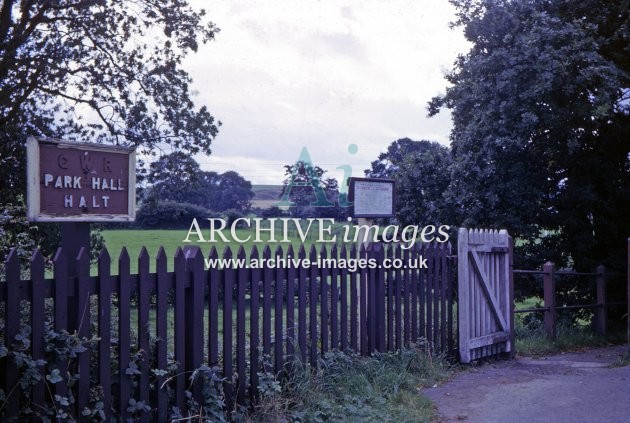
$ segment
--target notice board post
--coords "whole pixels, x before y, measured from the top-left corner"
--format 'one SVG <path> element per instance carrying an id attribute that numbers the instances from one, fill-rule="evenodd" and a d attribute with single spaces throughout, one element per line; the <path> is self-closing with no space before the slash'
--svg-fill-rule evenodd
<path id="1" fill-rule="evenodd" d="M 90 222 L 132 222 L 135 218 L 135 148 L 89 143 L 66 142 L 62 140 L 30 137 L 27 141 L 27 216 L 29 221 L 60 223 L 61 245 L 66 257 L 68 278 L 75 279 L 77 275 L 76 260 L 81 248 L 85 248 L 88 253 L 90 248 Z M 68 302 L 68 323 L 70 331 L 78 329 L 76 302 L 76 294 L 74 299 Z"/>
<path id="2" fill-rule="evenodd" d="M 366 247 L 367 258 L 372 258 L 378 261 L 383 260 L 383 248 L 377 244 L 369 245 L 369 236 L 372 229 L 376 231 L 371 240 L 376 240 L 378 236 L 378 226 L 374 227 L 372 219 L 394 217 L 395 191 L 395 182 L 391 180 L 371 178 L 350 178 L 349 189 L 349 199 L 352 203 L 352 216 L 358 219 L 360 228 L 358 232 L 358 247 L 361 252 L 361 245 Z M 367 319 L 366 326 L 360 329 L 367 332 L 369 350 L 384 351 L 384 340 L 382 336 L 385 326 L 385 318 L 384 301 L 385 297 L 384 280 L 384 272 L 382 268 L 377 270 L 370 270 L 375 277 L 370 277 L 365 283 L 373 282 L 367 288 L 367 298 L 359 298 L 363 304 L 360 309 L 367 309 Z M 363 286 L 363 279 L 359 285 Z"/>

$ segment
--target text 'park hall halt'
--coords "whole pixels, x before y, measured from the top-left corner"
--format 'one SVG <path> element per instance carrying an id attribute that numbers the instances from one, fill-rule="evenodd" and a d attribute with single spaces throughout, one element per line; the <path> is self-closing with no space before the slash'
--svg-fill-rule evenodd
<path id="1" fill-rule="evenodd" d="M 135 148 L 89 143 L 78 143 L 47 139 L 37 139 L 32 137 L 27 141 L 28 203 L 28 218 L 34 221 L 132 221 L 135 216 Z"/>

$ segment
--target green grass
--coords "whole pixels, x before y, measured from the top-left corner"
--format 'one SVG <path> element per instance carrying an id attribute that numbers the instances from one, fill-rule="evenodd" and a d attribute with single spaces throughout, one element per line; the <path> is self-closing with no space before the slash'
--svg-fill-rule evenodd
<path id="1" fill-rule="evenodd" d="M 249 241 L 242 243 L 232 240 L 230 234 L 226 232 L 227 243 L 222 241 L 217 235 L 216 242 L 197 242 L 199 237 L 190 235 L 191 242 L 182 242 L 188 235 L 187 229 L 163 230 L 106 230 L 102 232 L 108 249 L 119 250 L 124 246 L 126 246 L 132 258 L 144 245 L 152 257 L 157 252 L 160 246 L 164 247 L 168 256 L 172 257 L 178 247 L 193 246 L 199 246 L 204 250 L 209 251 L 212 246 L 216 247 L 220 252 L 228 245 L 235 253 L 241 245 L 249 252 L 254 245 L 262 249 L 268 243 L 264 242 L 255 243 L 254 230 L 237 229 L 237 238 L 244 239 L 250 237 Z M 280 245 L 285 249 L 288 243 L 275 242 L 268 245 L 275 248 Z M 261 232 L 261 241 L 268 241 L 270 237 L 268 233 Z M 296 236 L 287 238 L 295 245 L 300 241 Z M 201 228 L 204 236 L 208 240 L 208 228 Z M 282 239 L 276 234 L 276 242 Z M 307 240 L 307 245 L 313 244 Z"/>
<path id="2" fill-rule="evenodd" d="M 254 197 L 252 200 L 252 206 L 262 208 L 270 208 L 274 206 L 274 204 L 278 202 L 283 189 L 283 185 L 253 185 L 252 190 L 254 193 Z"/>
<path id="3" fill-rule="evenodd" d="M 556 328 L 556 339 L 551 339 L 545 334 L 543 312 L 532 312 L 530 313 L 516 313 L 515 318 L 516 346 L 517 353 L 526 356 L 539 356 L 603 346 L 623 342 L 623 334 L 615 332 L 610 333 L 605 338 L 592 330 L 590 318 L 576 318 L 573 323 L 560 321 Z M 543 306 L 543 300 L 538 297 L 531 297 L 515 303 L 516 310 Z"/>
<path id="4" fill-rule="evenodd" d="M 532 308 L 541 307 L 544 302 L 542 298 L 534 296 L 532 296 L 521 301 L 515 302 L 515 309 L 527 309 Z"/>
<path id="5" fill-rule="evenodd" d="M 252 201 L 252 207 L 255 207 L 263 209 L 271 208 L 275 206 L 275 204 L 280 200 L 276 199 L 263 199 L 257 200 L 259 199 L 255 199 L 253 200 Z"/>
<path id="6" fill-rule="evenodd" d="M 529 356 L 539 356 L 579 350 L 586 348 L 599 347 L 604 346 L 609 344 L 609 340 L 605 337 L 598 335 L 589 328 L 585 327 L 571 327 L 573 328 L 558 327 L 557 332 L 556 339 L 549 339 L 543 331 L 538 331 L 527 334 L 517 334 L 516 343 L 516 350 L 518 354 Z"/>
<path id="7" fill-rule="evenodd" d="M 615 361 L 608 366 L 610 368 L 622 367 L 629 366 L 630 364 L 630 347 L 626 352 L 622 353 Z"/>
<path id="8" fill-rule="evenodd" d="M 252 190 L 254 193 L 254 200 L 273 200 L 277 202 L 283 190 L 283 185 L 253 185 Z"/>
<path id="9" fill-rule="evenodd" d="M 167 348 L 169 352 L 174 352 L 174 333 L 175 313 L 173 307 L 168 307 L 166 320 L 168 329 Z M 217 314 L 217 330 L 218 334 L 217 339 L 221 349 L 222 348 L 224 321 L 224 313 L 221 307 Z M 139 318 L 137 311 L 137 307 L 132 307 L 130 314 L 130 328 L 136 337 L 139 330 L 138 323 Z M 203 319 L 203 344 L 207 346 L 208 338 L 209 311 L 205 307 Z M 157 316 L 155 307 L 149 311 L 149 330 L 151 334 L 156 334 L 156 322 Z M 232 333 L 236 335 L 237 315 L 237 311 L 235 308 L 232 312 Z M 250 309 L 245 310 L 246 330 L 248 334 L 250 330 Z M 259 318 L 262 323 L 262 309 L 259 314 Z M 275 317 L 276 316 L 272 315 L 272 326 Z"/>
<path id="10" fill-rule="evenodd" d="M 296 254 L 302 239 L 292 230 L 287 238 L 291 242 L 278 242 L 283 239 L 282 231 L 278 227 L 276 231 L 275 242 L 268 242 L 270 238 L 269 233 L 265 231 L 260 234 L 261 242 L 255 242 L 255 231 L 251 229 L 237 229 L 236 234 L 239 239 L 246 239 L 250 237 L 249 242 L 239 243 L 233 239 L 228 231 L 224 231 L 229 242 L 224 242 L 217 236 L 216 242 L 197 242 L 199 237 L 193 236 L 189 237 L 192 242 L 182 242 L 188 235 L 188 229 L 162 230 L 112 229 L 101 231 L 106 245 L 112 259 L 112 272 L 117 274 L 117 262 L 122 247 L 126 247 L 131 259 L 131 273 L 137 273 L 137 259 L 142 247 L 146 247 L 151 258 L 151 271 L 155 271 L 155 258 L 160 247 L 164 247 L 168 260 L 169 270 L 173 270 L 173 260 L 176 250 L 188 246 L 200 246 L 204 256 L 207 257 L 212 247 L 216 247 L 220 257 L 222 255 L 225 247 L 229 246 L 234 256 L 242 245 L 248 256 L 253 246 L 257 246 L 260 258 L 265 246 L 269 245 L 273 253 L 279 245 L 285 253 L 290 243 L 293 245 Z M 314 224 L 309 236 L 304 243 L 308 251 L 312 245 L 321 246 L 315 242 L 318 235 Z M 209 236 L 209 228 L 199 226 L 206 240 Z"/>
<path id="11" fill-rule="evenodd" d="M 376 354 L 370 357 L 363 357 L 338 353 L 329 353 L 320 362 L 320 367 L 316 372 L 307 366 L 302 366 L 298 363 L 294 373 L 281 389 L 271 384 L 262 384 L 261 400 L 250 417 L 252 421 L 371 421 L 430 422 L 434 413 L 432 403 L 421 394 L 421 389 L 446 379 L 450 372 L 448 363 L 440 357 L 433 357 L 424 349 L 411 349 L 392 354 Z"/>

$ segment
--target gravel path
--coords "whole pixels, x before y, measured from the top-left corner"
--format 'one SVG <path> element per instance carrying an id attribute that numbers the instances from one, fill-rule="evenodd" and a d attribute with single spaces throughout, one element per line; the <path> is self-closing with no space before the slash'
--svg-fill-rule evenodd
<path id="1" fill-rule="evenodd" d="M 475 367 L 458 374 L 450 381 L 438 387 L 425 390 L 425 394 L 435 403 L 439 417 L 437 422 L 500 423 L 536 423 L 540 422 L 561 423 L 587 422 L 592 423 L 630 423 L 630 366 L 609 368 L 622 354 L 629 352 L 630 347 L 626 345 L 587 350 L 582 352 L 562 354 L 539 358 L 518 358 L 514 360 L 499 361 Z"/>

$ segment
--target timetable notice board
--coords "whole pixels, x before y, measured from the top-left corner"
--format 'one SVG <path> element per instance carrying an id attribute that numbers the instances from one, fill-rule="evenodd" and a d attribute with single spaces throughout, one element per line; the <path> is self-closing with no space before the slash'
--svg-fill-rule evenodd
<path id="1" fill-rule="evenodd" d="M 395 192 L 395 184 L 394 180 L 370 178 L 350 178 L 349 201 L 353 202 L 353 217 L 371 218 L 394 217 Z"/>

